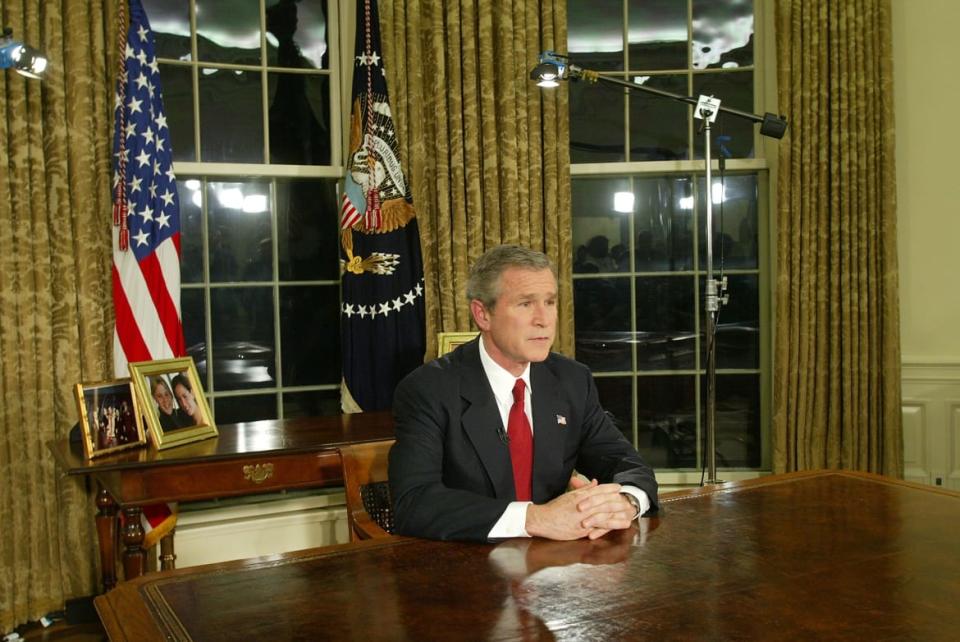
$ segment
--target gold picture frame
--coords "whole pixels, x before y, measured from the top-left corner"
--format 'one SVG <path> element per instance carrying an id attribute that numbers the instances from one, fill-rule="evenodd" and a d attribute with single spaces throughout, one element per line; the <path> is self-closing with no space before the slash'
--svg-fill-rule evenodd
<path id="1" fill-rule="evenodd" d="M 75 387 L 75 395 L 78 407 L 84 453 L 87 459 L 145 445 L 146 441 L 140 409 L 132 383 L 129 378 L 93 383 L 78 383 Z"/>
<path id="2" fill-rule="evenodd" d="M 480 333 L 477 331 L 465 331 L 463 332 L 441 332 L 437 334 L 438 342 L 438 356 L 442 356 L 455 349 L 461 345 L 474 339 Z"/>
<path id="3" fill-rule="evenodd" d="M 155 446 L 160 450 L 217 436 L 218 432 L 213 420 L 192 357 L 130 363 L 129 368 L 140 406 Z"/>

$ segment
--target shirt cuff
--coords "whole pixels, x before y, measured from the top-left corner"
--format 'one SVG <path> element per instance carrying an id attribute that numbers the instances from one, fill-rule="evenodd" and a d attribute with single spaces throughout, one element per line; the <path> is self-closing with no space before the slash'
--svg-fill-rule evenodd
<path id="1" fill-rule="evenodd" d="M 510 503 L 504 512 L 488 534 L 488 539 L 500 539 L 518 537 L 530 537 L 525 528 L 527 507 L 533 502 L 520 502 L 516 501 Z M 647 505 L 649 508 L 649 500 Z"/>
<path id="2" fill-rule="evenodd" d="M 638 517 L 643 515 L 650 509 L 651 505 L 649 498 L 645 492 L 637 487 L 629 485 L 622 485 L 620 491 L 620 492 L 627 493 L 636 498 L 639 502 L 639 510 Z"/>

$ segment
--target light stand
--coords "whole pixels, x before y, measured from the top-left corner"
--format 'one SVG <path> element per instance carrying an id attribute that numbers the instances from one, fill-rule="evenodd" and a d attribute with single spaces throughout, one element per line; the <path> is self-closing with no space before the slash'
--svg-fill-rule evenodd
<path id="1" fill-rule="evenodd" d="M 713 262 L 713 235 L 711 126 L 720 112 L 746 119 L 754 123 L 761 123 L 760 134 L 777 139 L 783 138 L 787 125 L 785 118 L 768 112 L 763 116 L 721 106 L 720 100 L 710 96 L 701 96 L 696 99 L 606 76 L 601 76 L 596 72 L 584 69 L 570 63 L 567 57 L 551 51 L 541 53 L 538 65 L 530 72 L 531 79 L 538 81 L 538 85 L 545 87 L 556 87 L 559 80 L 583 80 L 593 83 L 601 81 L 693 105 L 695 118 L 703 120 L 702 129 L 705 144 L 706 212 L 706 273 L 705 296 L 705 334 L 707 343 L 706 368 L 706 394 L 707 484 L 719 483 L 716 476 L 716 348 L 715 339 L 717 314 L 720 306 L 727 304 L 726 277 L 719 284 L 714 277 Z"/>

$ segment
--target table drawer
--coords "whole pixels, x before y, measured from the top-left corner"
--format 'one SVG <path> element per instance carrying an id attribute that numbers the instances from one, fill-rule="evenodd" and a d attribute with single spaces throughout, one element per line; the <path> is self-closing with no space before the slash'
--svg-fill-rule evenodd
<path id="1" fill-rule="evenodd" d="M 126 504 L 148 501 L 195 500 L 272 491 L 301 487 L 342 485 L 342 473 L 338 451 L 289 454 L 251 458 L 247 457 L 213 462 L 195 463 L 185 466 L 165 466 L 124 474 L 121 502 Z"/>

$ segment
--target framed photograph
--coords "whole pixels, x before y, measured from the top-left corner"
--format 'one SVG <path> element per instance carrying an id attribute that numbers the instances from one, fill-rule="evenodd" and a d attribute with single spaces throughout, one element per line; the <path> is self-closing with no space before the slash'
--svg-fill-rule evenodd
<path id="1" fill-rule="evenodd" d="M 163 449 L 217 436 L 218 432 L 213 422 L 193 360 L 189 357 L 173 359 L 130 363 L 129 367 L 137 398 L 155 446 L 159 449 Z"/>
<path id="2" fill-rule="evenodd" d="M 87 459 L 127 449 L 145 445 L 146 441 L 141 415 L 132 383 L 129 378 L 111 381 L 86 384 L 80 383 L 75 386 L 75 394 L 78 405 L 84 452 Z"/>
<path id="3" fill-rule="evenodd" d="M 444 332 L 438 333 L 438 356 L 442 356 L 453 350 L 459 346 L 472 340 L 480 333 L 477 331 L 470 331 L 466 332 Z"/>

